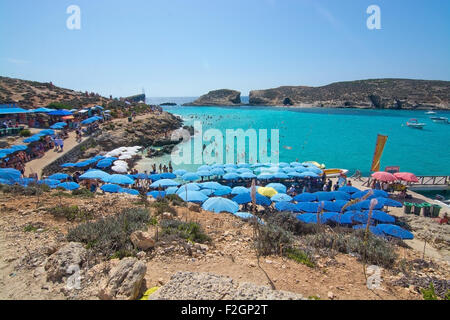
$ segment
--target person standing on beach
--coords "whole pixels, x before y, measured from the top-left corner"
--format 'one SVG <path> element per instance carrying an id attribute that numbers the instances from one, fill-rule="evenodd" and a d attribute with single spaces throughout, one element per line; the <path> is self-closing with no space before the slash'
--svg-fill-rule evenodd
<path id="1" fill-rule="evenodd" d="M 327 190 L 325 191 L 332 191 L 332 180 L 330 179 L 329 178 L 327 186 Z"/>
<path id="2" fill-rule="evenodd" d="M 159 172 L 162 173 L 162 165 L 160 162 L 159 167 Z"/>

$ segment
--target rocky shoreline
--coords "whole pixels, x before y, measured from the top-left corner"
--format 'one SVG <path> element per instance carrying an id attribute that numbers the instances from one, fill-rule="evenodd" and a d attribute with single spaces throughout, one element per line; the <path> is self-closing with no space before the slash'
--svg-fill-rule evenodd
<path id="1" fill-rule="evenodd" d="M 326 107 L 331 108 L 387 109 L 404 110 L 450 110 L 450 81 L 444 81 L 400 79 L 374 79 L 366 80 L 333 83 L 322 87 L 294 86 L 283 86 L 278 88 L 250 91 L 249 104 L 242 104 L 239 91 L 225 89 L 212 91 L 191 103 L 185 104 L 187 106 L 269 106 L 273 107 L 280 106 L 296 108 Z"/>

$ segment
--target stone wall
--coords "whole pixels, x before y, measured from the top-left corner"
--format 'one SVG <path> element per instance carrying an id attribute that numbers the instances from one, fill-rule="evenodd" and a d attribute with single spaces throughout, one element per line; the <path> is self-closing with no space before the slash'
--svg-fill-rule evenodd
<path id="1" fill-rule="evenodd" d="M 96 144 L 93 135 L 86 140 L 76 146 L 68 152 L 43 168 L 42 173 L 43 176 L 48 176 L 55 173 L 62 171 L 61 165 L 68 162 L 72 163 L 76 163 L 82 156 L 85 150 L 89 149 L 91 147 Z"/>

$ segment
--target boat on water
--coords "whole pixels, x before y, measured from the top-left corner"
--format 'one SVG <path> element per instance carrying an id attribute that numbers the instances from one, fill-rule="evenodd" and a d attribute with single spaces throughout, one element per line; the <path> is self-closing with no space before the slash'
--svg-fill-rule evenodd
<path id="1" fill-rule="evenodd" d="M 424 126 L 426 126 L 426 123 L 419 123 L 417 119 L 410 119 L 406 124 L 408 127 L 418 129 L 423 129 Z"/>
<path id="2" fill-rule="evenodd" d="M 442 123 L 448 123 L 448 118 L 444 117 L 430 117 L 430 118 L 433 122 Z"/>
<path id="3" fill-rule="evenodd" d="M 305 165 L 311 165 L 311 164 L 319 168 L 320 169 L 325 169 L 326 167 L 326 165 L 324 164 L 319 164 L 318 162 L 314 161 L 309 161 L 302 163 Z"/>
<path id="4" fill-rule="evenodd" d="M 324 170 L 324 174 L 326 174 L 326 176 L 330 178 L 339 177 L 342 175 L 347 175 L 349 171 L 350 170 L 344 169 L 338 169 L 332 168 L 334 169 L 326 169 Z"/>
<path id="5" fill-rule="evenodd" d="M 435 112 L 431 110 L 425 113 L 428 115 L 436 114 L 436 112 Z"/>

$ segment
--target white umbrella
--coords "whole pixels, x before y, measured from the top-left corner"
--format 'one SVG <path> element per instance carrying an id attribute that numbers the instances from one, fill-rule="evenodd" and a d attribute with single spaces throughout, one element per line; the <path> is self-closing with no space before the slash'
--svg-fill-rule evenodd
<path id="1" fill-rule="evenodd" d="M 122 166 L 114 166 L 110 169 L 113 171 L 119 173 L 127 173 L 128 170 L 126 170 L 128 169 Z"/>
<path id="2" fill-rule="evenodd" d="M 114 163 L 115 166 L 119 166 L 128 167 L 128 163 L 124 161 L 120 160 L 118 160 L 114 162 Z"/>
<path id="3" fill-rule="evenodd" d="M 123 154 L 125 155 L 122 155 L 118 158 L 121 160 L 125 160 L 134 158 L 132 156 L 128 154 Z"/>
<path id="4" fill-rule="evenodd" d="M 121 153 L 120 151 L 114 150 L 107 153 L 108 158 L 109 157 L 116 157 L 120 155 Z"/>

